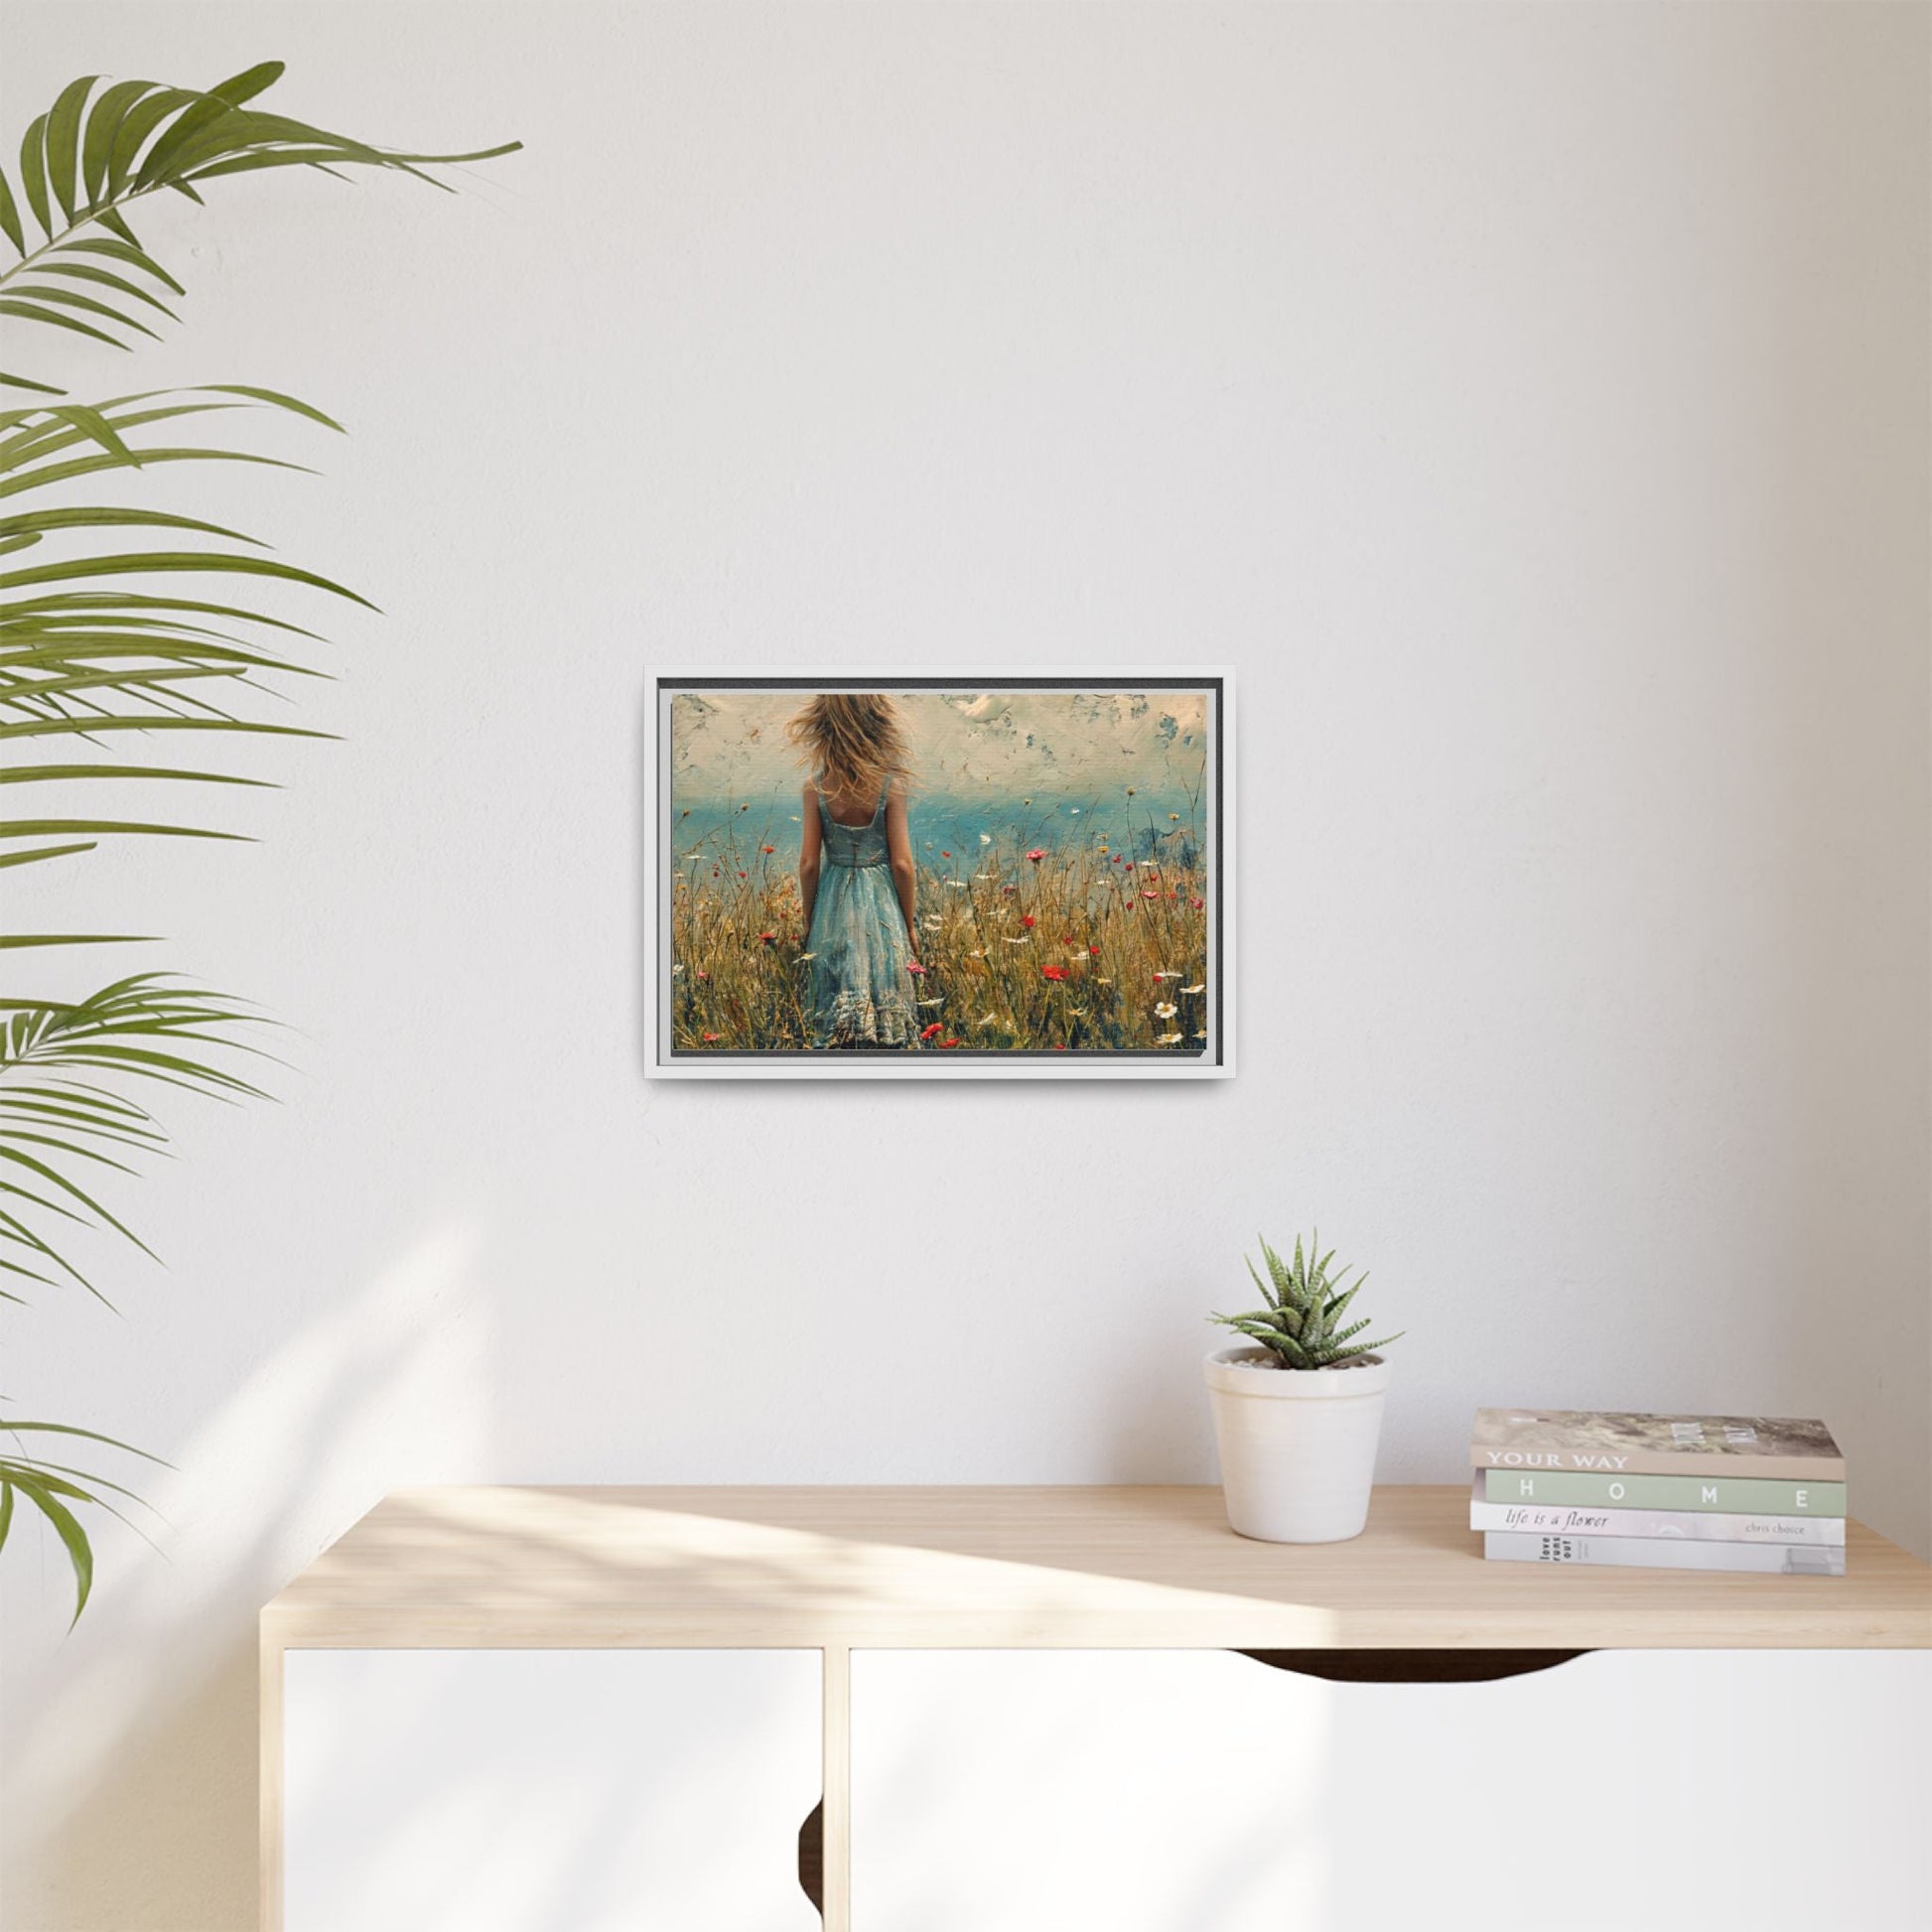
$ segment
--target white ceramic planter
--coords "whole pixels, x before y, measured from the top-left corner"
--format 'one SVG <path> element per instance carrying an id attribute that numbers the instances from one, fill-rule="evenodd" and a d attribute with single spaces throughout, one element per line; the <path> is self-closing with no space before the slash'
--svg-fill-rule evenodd
<path id="1" fill-rule="evenodd" d="M 1317 1543 L 1350 1539 L 1363 1530 L 1369 1505 L 1385 1396 L 1391 1373 L 1387 1360 L 1372 1356 L 1351 1367 L 1302 1371 L 1270 1367 L 1273 1358 L 1260 1347 L 1234 1347 L 1208 1354 L 1204 1364 L 1214 1421 L 1228 1520 L 1235 1532 L 1257 1539 L 1285 1543 Z"/>

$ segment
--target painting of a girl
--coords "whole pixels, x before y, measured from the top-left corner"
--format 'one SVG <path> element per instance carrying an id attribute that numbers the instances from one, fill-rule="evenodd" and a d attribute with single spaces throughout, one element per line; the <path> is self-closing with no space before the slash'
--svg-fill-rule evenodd
<path id="1" fill-rule="evenodd" d="M 916 959 L 915 872 L 907 814 L 907 790 L 911 775 L 905 736 L 894 702 L 882 693 L 832 693 L 814 695 L 786 727 L 811 771 L 803 788 L 798 878 L 809 967 L 809 1018 L 813 1045 L 819 1048 L 917 1048 L 919 1036 L 913 1000 L 919 969 Z"/>
<path id="2" fill-rule="evenodd" d="M 1226 805 L 1227 678 L 1224 672 L 1136 673 L 1117 680 L 1015 673 L 992 685 L 947 672 L 839 674 L 655 677 L 648 772 L 653 814 L 648 863 L 652 1070 L 671 1076 L 864 1078 L 1227 1077 L 1232 950 L 1222 942 L 1232 850 Z"/>

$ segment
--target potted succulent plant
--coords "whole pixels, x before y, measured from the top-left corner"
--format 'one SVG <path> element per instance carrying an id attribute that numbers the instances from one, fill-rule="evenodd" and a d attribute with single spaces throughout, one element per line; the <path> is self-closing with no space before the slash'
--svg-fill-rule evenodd
<path id="1" fill-rule="evenodd" d="M 1268 1279 L 1247 1263 L 1267 1306 L 1245 1313 L 1209 1317 L 1249 1337 L 1251 1342 L 1211 1352 L 1205 1362 L 1229 1523 L 1241 1535 L 1274 1542 L 1311 1543 L 1344 1540 L 1360 1534 L 1366 1520 L 1390 1366 L 1376 1351 L 1397 1338 L 1355 1342 L 1368 1321 L 1342 1319 L 1367 1275 L 1348 1283 L 1312 1235 L 1306 1251 L 1298 1236 L 1292 1264 L 1261 1241 Z"/>

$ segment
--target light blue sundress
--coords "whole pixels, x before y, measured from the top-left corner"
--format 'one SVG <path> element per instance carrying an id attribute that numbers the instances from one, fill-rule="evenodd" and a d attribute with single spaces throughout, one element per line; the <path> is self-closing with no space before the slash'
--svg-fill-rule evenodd
<path id="1" fill-rule="evenodd" d="M 891 783 L 889 779 L 870 823 L 862 827 L 844 826 L 832 817 L 819 791 L 818 806 L 823 843 L 823 865 L 806 951 L 812 952 L 810 984 L 812 1037 L 815 1047 L 916 1047 L 918 1032 L 913 1005 L 912 957 L 891 871 L 885 820 Z"/>

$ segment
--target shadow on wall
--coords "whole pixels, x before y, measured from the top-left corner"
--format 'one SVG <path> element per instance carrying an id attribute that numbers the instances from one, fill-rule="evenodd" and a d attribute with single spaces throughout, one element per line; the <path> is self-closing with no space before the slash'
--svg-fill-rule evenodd
<path id="1" fill-rule="evenodd" d="M 341 1310 L 286 1342 L 175 1455 L 181 1471 L 149 1493 L 165 1519 L 158 1555 L 125 1536 L 102 1551 L 101 1584 L 77 1631 L 40 1667 L 43 1687 L 10 1716 L 9 1758 L 35 1770 L 14 1789 L 7 1821 L 5 1923 L 30 1932 L 252 1932 L 257 1923 L 257 1717 L 255 1608 L 386 1491 L 402 1483 L 473 1477 L 486 1453 L 491 1330 L 475 1298 L 476 1230 L 459 1224 L 425 1235 Z"/>

